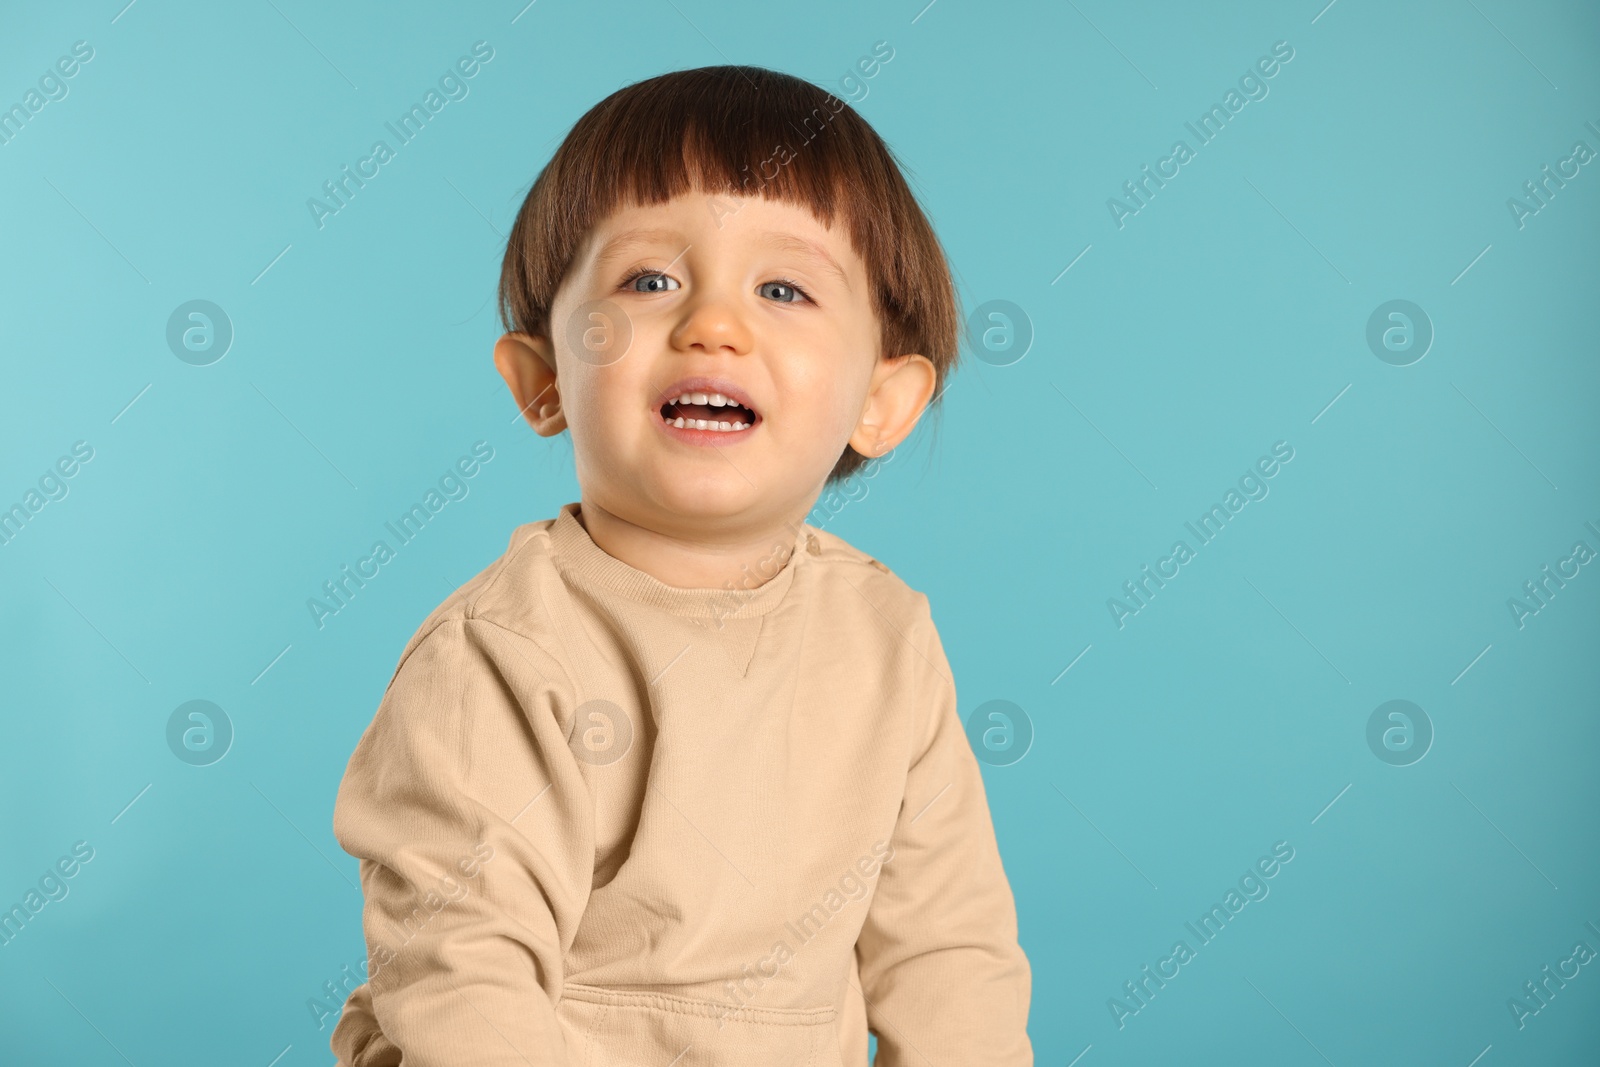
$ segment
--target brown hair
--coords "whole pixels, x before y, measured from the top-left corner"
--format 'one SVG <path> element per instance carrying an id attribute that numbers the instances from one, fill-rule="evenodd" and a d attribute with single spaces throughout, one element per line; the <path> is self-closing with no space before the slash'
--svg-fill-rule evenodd
<path id="1" fill-rule="evenodd" d="M 940 243 L 903 177 L 898 161 L 874 130 L 845 101 L 798 77 L 755 66 L 712 66 L 666 73 L 622 88 L 598 103 L 578 120 L 534 182 L 519 211 L 507 243 L 498 290 L 500 317 L 507 330 L 549 336 L 548 319 L 557 290 L 590 229 L 624 203 L 657 204 L 691 191 L 760 196 L 809 208 L 826 227 L 842 215 L 843 227 L 869 272 L 872 305 L 880 323 L 883 356 L 922 353 L 936 367 L 935 408 L 959 359 L 960 309 Z M 868 460 L 847 445 L 826 481 L 829 486 L 856 471 Z"/>

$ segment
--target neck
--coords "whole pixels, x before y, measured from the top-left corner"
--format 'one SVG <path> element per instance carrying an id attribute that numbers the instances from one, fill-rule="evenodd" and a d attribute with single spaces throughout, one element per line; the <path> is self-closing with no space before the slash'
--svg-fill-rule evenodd
<path id="1" fill-rule="evenodd" d="M 602 508 L 585 496 L 581 496 L 577 518 L 595 544 L 610 556 L 675 588 L 758 588 L 786 565 L 802 523 L 798 517 L 740 531 L 721 539 L 681 535 L 641 526 Z"/>

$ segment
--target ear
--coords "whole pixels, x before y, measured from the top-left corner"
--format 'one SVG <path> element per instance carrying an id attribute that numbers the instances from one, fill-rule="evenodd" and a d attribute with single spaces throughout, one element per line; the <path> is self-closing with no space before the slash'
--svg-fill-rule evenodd
<path id="1" fill-rule="evenodd" d="M 525 420 L 541 436 L 553 436 L 566 429 L 567 425 L 557 386 L 554 352 L 548 337 L 512 331 L 503 335 L 495 344 L 493 354 L 495 366 L 504 379 Z"/>
<path id="2" fill-rule="evenodd" d="M 895 447 L 910 434 L 933 394 L 938 374 L 932 362 L 923 355 L 913 353 L 879 361 L 873 372 L 866 403 L 856 430 L 849 440 L 850 447 L 865 457 L 877 457 Z"/>

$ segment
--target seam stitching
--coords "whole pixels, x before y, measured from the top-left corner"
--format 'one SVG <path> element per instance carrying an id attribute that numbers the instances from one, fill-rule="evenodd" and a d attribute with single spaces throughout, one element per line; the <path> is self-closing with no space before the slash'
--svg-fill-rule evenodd
<path id="1" fill-rule="evenodd" d="M 615 990 L 569 982 L 564 989 L 564 995 L 573 999 L 613 1007 L 652 1007 L 677 1013 L 775 1025 L 824 1025 L 833 1021 L 837 1014 L 833 1006 L 813 1008 L 755 1008 L 747 1007 L 732 1009 L 714 1002 L 654 992 Z"/>

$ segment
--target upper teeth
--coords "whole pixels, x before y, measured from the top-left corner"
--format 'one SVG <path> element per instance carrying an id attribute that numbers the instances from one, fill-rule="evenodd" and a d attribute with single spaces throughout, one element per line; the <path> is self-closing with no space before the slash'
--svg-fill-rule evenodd
<path id="1" fill-rule="evenodd" d="M 675 402 L 681 404 L 694 404 L 716 406 L 741 406 L 738 402 L 718 393 L 687 393 L 678 397 Z"/>

